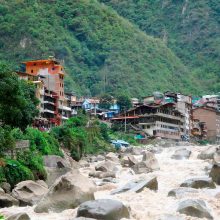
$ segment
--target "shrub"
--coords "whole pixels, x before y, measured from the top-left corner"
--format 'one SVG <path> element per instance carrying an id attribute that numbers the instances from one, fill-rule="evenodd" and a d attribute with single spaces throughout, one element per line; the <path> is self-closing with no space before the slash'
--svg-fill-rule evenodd
<path id="1" fill-rule="evenodd" d="M 32 172 L 36 181 L 38 179 L 45 180 L 46 180 L 47 175 L 43 165 L 43 159 L 41 155 L 36 151 L 31 151 L 30 150 L 20 153 L 18 153 L 17 158 L 18 161 L 25 166 L 29 168 Z"/>
<path id="2" fill-rule="evenodd" d="M 6 166 L 3 168 L 5 177 L 8 183 L 10 183 L 13 188 L 17 183 L 18 183 L 22 181 L 29 180 L 34 180 L 34 177 L 30 169 L 29 169 L 23 165 L 19 162 L 15 160 L 6 160 Z"/>

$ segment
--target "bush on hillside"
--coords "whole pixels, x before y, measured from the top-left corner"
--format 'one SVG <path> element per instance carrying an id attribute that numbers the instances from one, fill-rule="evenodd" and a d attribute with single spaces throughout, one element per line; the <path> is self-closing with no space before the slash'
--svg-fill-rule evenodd
<path id="1" fill-rule="evenodd" d="M 29 180 L 34 180 L 34 177 L 30 169 L 29 169 L 23 165 L 19 162 L 15 160 L 11 160 L 7 159 L 6 161 L 6 165 L 7 166 L 3 167 L 3 171 L 6 181 L 13 187 L 18 183 L 22 181 Z"/>

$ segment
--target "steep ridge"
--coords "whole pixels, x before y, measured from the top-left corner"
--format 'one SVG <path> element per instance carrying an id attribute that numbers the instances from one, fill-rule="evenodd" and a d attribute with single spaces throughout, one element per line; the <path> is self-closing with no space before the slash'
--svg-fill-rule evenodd
<path id="1" fill-rule="evenodd" d="M 197 93 L 201 91 L 201 89 L 188 70 L 175 55 L 161 40 L 148 36 L 137 27 L 118 15 L 114 10 L 95 0 L 79 0 L 75 1 L 69 0 L 37 0 L 39 1 L 32 0 L 28 1 L 20 0 L 0 0 L 0 60 L 5 60 L 14 65 L 18 66 L 21 61 L 29 59 L 41 59 L 53 55 L 64 61 L 68 75 L 66 81 L 68 91 L 74 91 L 80 94 L 89 95 L 96 95 L 104 92 L 117 93 L 124 91 L 133 96 L 141 96 L 146 95 L 156 90 L 164 91 L 169 90 Z"/>
<path id="2" fill-rule="evenodd" d="M 185 65 L 190 69 L 191 73 L 203 89 L 203 93 L 210 91 L 219 92 L 220 88 L 220 37 L 220 5 L 219 0 L 202 0 L 198 1 L 184 0 L 180 1 L 162 0 L 148 0 L 144 1 L 138 0 L 99 0 L 102 2 L 112 7 L 122 16 L 138 26 L 141 30 L 150 35 L 161 39 L 166 43 L 168 47 L 172 49 Z"/>

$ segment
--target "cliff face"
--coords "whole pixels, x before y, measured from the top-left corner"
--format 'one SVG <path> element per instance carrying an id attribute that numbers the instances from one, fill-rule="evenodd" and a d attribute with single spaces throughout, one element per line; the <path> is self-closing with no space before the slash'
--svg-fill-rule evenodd
<path id="1" fill-rule="evenodd" d="M 209 27 L 201 21 L 205 12 L 196 9 L 191 1 L 147 1 L 132 1 L 118 0 L 110 1 L 80 0 L 76 1 L 68 0 L 47 1 L 43 0 L 34 1 L 14 0 L 5 1 L 0 0 L 0 20 L 1 24 L 0 35 L 0 60 L 7 60 L 13 65 L 18 65 L 21 61 L 29 59 L 41 59 L 53 55 L 64 61 L 68 75 L 66 79 L 67 90 L 86 95 L 96 95 L 106 92 L 115 94 L 124 91 L 133 96 L 141 96 L 149 94 L 156 90 L 173 90 L 196 94 L 202 91 L 206 92 L 218 88 L 217 68 L 218 47 L 209 42 L 210 38 L 200 32 L 204 28 L 213 29 L 214 25 Z M 211 9 L 211 5 L 208 5 L 206 11 Z M 206 79 L 205 84 L 200 74 Z M 212 5 L 213 10 L 218 6 Z"/>

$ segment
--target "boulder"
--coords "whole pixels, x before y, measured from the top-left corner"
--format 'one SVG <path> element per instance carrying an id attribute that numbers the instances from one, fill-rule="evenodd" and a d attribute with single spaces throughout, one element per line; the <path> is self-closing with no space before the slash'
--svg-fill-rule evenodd
<path id="1" fill-rule="evenodd" d="M 12 195 L 7 194 L 3 192 L 1 192 L 0 195 L 0 208 L 3 208 L 13 206 L 17 206 L 19 205 L 19 201 L 11 196 Z"/>
<path id="2" fill-rule="evenodd" d="M 111 161 L 115 163 L 119 163 L 119 159 L 117 155 L 115 153 L 111 152 L 106 155 L 106 159 Z"/>
<path id="3" fill-rule="evenodd" d="M 130 149 L 132 149 L 131 153 L 134 155 L 141 155 L 141 154 L 143 150 L 142 148 L 138 147 L 133 147 Z"/>
<path id="4" fill-rule="evenodd" d="M 80 168 L 90 167 L 89 161 L 88 163 L 86 160 L 80 160 L 79 163 Z"/>
<path id="5" fill-rule="evenodd" d="M 44 166 L 52 168 L 62 168 L 69 167 L 70 169 L 71 165 L 69 162 L 70 161 L 68 161 L 63 158 L 59 156 L 53 155 L 46 155 L 48 156 L 43 156 Z"/>
<path id="6" fill-rule="evenodd" d="M 89 175 L 90 177 L 101 178 L 99 179 L 111 177 L 114 178 L 116 177 L 115 172 L 108 172 L 97 171 L 93 172 L 90 172 Z"/>
<path id="7" fill-rule="evenodd" d="M 214 164 L 209 174 L 209 175 L 216 184 L 220 185 L 220 166 L 219 166 L 215 164 Z"/>
<path id="8" fill-rule="evenodd" d="M 117 189 L 112 191 L 111 194 L 112 195 L 123 193 L 128 191 L 133 192 L 139 193 L 140 192 L 145 188 L 149 188 L 151 190 L 156 190 L 158 189 L 158 185 L 157 178 L 155 177 L 151 177 L 153 178 L 141 179 L 137 180 L 133 180 L 129 182 L 123 186 Z"/>
<path id="9" fill-rule="evenodd" d="M 104 161 L 105 159 L 106 158 L 102 155 L 98 155 L 97 157 L 97 161 Z"/>
<path id="10" fill-rule="evenodd" d="M 147 173 L 152 172 L 156 170 L 157 170 L 161 169 L 159 168 L 159 164 L 154 154 L 148 151 L 144 151 L 143 153 L 142 151 L 143 156 L 142 161 L 137 163 L 133 166 L 131 167 L 136 174 Z"/>
<path id="11" fill-rule="evenodd" d="M 72 171 L 62 176 L 56 180 L 54 184 L 50 187 L 49 191 L 41 200 L 37 205 L 34 211 L 38 213 L 51 211 L 56 212 L 61 212 L 66 209 L 73 209 L 80 205 L 83 202 L 94 199 L 95 184 L 88 178 L 82 175 L 76 170 L 72 170 Z"/>
<path id="12" fill-rule="evenodd" d="M 27 213 L 23 212 L 21 213 L 17 213 L 10 216 L 5 219 L 7 220 L 31 220 L 31 219 L 28 215 Z"/>
<path id="13" fill-rule="evenodd" d="M 204 201 L 203 200 L 195 199 L 186 199 L 188 200 L 181 201 L 178 205 L 178 207 L 177 212 L 190 216 L 201 218 L 213 219 L 213 218 Z"/>
<path id="14" fill-rule="evenodd" d="M 116 166 L 117 164 L 111 161 L 107 160 L 107 161 L 100 162 L 100 163 L 96 165 L 95 169 L 96 171 L 109 172 L 115 172 L 116 170 Z"/>
<path id="15" fill-rule="evenodd" d="M 209 147 L 208 149 L 206 149 L 199 154 L 197 158 L 200 159 L 204 160 L 209 159 L 213 159 L 215 153 L 217 152 L 218 148 L 217 146 L 213 146 Z"/>
<path id="16" fill-rule="evenodd" d="M 31 180 L 27 180 L 19 183 L 16 185 L 12 192 L 12 196 L 20 201 L 20 204 L 21 206 L 32 205 L 36 204 L 48 191 L 48 188 L 45 187 Z"/>
<path id="17" fill-rule="evenodd" d="M 43 156 L 45 169 L 47 173 L 47 178 L 46 182 L 49 187 L 54 183 L 56 179 L 70 171 L 71 171 L 71 166 L 72 166 L 69 161 L 59 156 L 58 156 L 53 155 Z"/>
<path id="18" fill-rule="evenodd" d="M 11 191 L 11 185 L 9 183 L 5 182 L 1 182 L 0 185 L 0 186 L 6 193 L 10 193 Z"/>
<path id="19" fill-rule="evenodd" d="M 175 152 L 172 156 L 171 158 L 174 159 L 178 160 L 187 159 L 190 157 L 191 153 L 191 151 L 184 148 L 183 149 L 179 149 L 175 151 Z"/>
<path id="20" fill-rule="evenodd" d="M 0 186 L 0 193 L 5 193 L 5 192 Z"/>
<path id="21" fill-rule="evenodd" d="M 98 200 L 88 201 L 80 205 L 77 212 L 77 217 L 86 217 L 104 220 L 118 220 L 124 218 L 129 218 L 129 212 L 127 207 L 123 205 L 120 201 L 108 199 L 100 199 Z"/>
<path id="22" fill-rule="evenodd" d="M 183 187 L 179 187 L 181 188 L 172 189 L 174 190 L 169 191 L 168 196 L 179 197 L 185 196 L 186 194 L 197 193 L 198 193 L 198 190 L 197 190 L 193 188 Z"/>
<path id="23" fill-rule="evenodd" d="M 41 180 L 37 180 L 36 183 L 46 188 L 48 188 L 48 186 L 45 181 Z"/>
<path id="24" fill-rule="evenodd" d="M 185 181 L 179 186 L 182 187 L 189 187 L 198 189 L 201 188 L 216 188 L 216 187 L 214 183 L 211 178 L 207 177 L 195 177 L 197 178 L 192 178 Z"/>
<path id="25" fill-rule="evenodd" d="M 138 162 L 133 155 L 126 155 L 128 156 L 124 156 L 121 160 L 121 165 L 125 167 L 131 167 L 135 165 L 137 162 L 138 164 Z"/>

